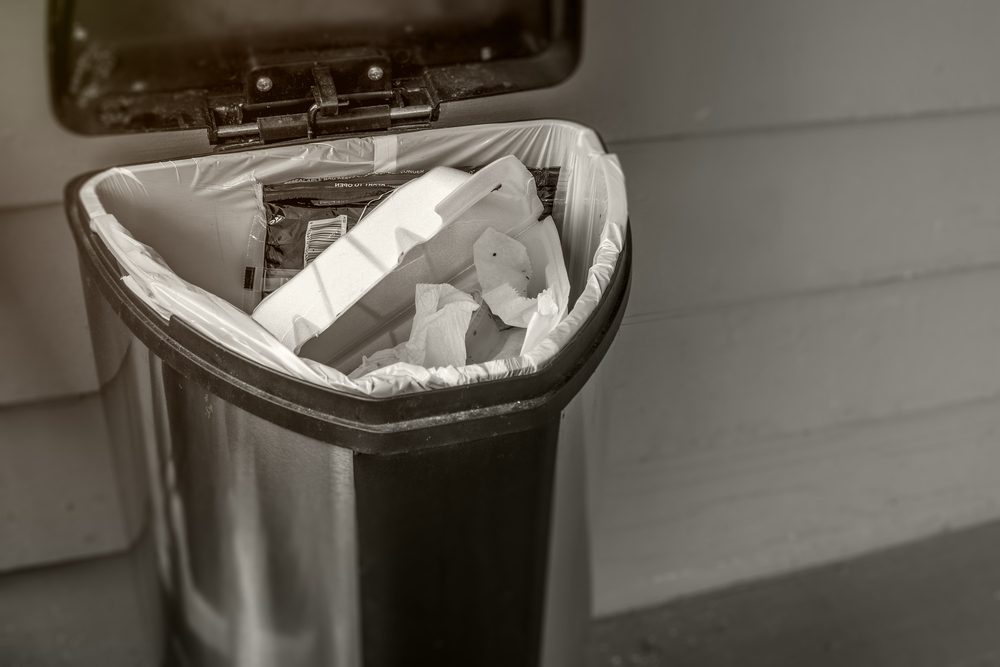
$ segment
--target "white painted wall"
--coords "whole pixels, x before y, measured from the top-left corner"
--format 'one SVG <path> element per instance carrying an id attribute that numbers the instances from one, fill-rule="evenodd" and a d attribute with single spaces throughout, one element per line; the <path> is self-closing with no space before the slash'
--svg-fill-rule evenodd
<path id="1" fill-rule="evenodd" d="M 575 76 L 556 89 L 457 105 L 443 113 L 443 122 L 552 116 L 576 119 L 597 127 L 622 159 L 628 180 L 636 255 L 632 304 L 612 356 L 604 396 L 604 454 L 595 481 L 595 584 L 597 612 L 610 613 L 752 578 L 845 557 L 1000 515 L 1000 363 L 996 354 L 1000 331 L 1000 97 L 1000 4 L 986 0 L 763 0 L 741 4 L 721 0 L 589 1 L 584 58 Z M 57 204 L 65 180 L 86 169 L 205 148 L 196 134 L 90 139 L 66 134 L 44 110 L 43 2 L 8 0 L 0 26 L 0 75 L 24 94 L 24 103 L 0 105 L 0 232 L 45 241 L 55 252 L 44 261 L 69 264 L 71 251 Z M 0 248 L 7 298 L 0 297 L 0 406 L 92 391 L 95 385 L 76 275 L 50 265 L 42 283 L 7 242 Z M 103 484 L 96 474 L 82 485 L 90 490 Z"/>

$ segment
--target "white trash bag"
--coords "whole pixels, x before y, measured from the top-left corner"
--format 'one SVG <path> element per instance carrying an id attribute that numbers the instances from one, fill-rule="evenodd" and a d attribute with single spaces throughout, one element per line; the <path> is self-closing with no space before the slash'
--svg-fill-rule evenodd
<path id="1" fill-rule="evenodd" d="M 320 386 L 380 397 L 532 373 L 557 354 L 595 309 L 623 250 L 627 220 L 624 180 L 616 158 L 606 153 L 592 130 L 567 122 L 533 121 L 420 131 L 253 150 L 105 170 L 88 181 L 80 192 L 93 232 L 102 239 L 124 271 L 123 282 L 162 318 L 178 317 L 203 336 L 261 365 Z M 263 224 L 257 194 L 260 183 L 383 172 L 431 169 L 438 166 L 464 167 L 492 163 L 498 166 L 450 180 L 450 193 L 463 192 L 438 212 L 437 233 L 431 226 L 393 237 L 392 253 L 374 258 L 368 274 L 351 274 L 346 297 L 298 320 L 276 335 L 233 304 L 242 302 L 242 271 L 250 228 Z M 436 320 L 475 315 L 481 308 L 473 293 L 494 312 L 523 326 L 523 338 L 508 336 L 498 357 L 485 362 L 424 367 L 413 357 L 347 376 L 351 371 L 414 338 L 425 340 L 422 363 L 458 362 L 456 339 L 431 350 L 426 344 Z M 524 165 L 561 168 L 553 217 L 542 221 L 497 216 L 497 209 L 512 205 L 498 198 L 528 187 L 522 176 L 513 177 Z M 517 240 L 527 251 L 532 276 L 524 292 L 503 281 L 498 269 L 473 267 L 474 244 L 500 240 L 490 230 Z M 328 252 L 342 255 L 362 229 L 415 181 L 399 189 L 301 272 L 303 285 L 309 281 L 309 269 Z M 414 326 L 414 295 L 419 283 L 434 303 Z M 504 172 L 503 188 L 483 193 L 479 187 Z M 450 282 L 462 297 L 439 286 Z M 444 228 L 448 230 L 437 249 L 435 240 Z M 462 222 L 462 216 L 478 210 L 481 214 Z"/>

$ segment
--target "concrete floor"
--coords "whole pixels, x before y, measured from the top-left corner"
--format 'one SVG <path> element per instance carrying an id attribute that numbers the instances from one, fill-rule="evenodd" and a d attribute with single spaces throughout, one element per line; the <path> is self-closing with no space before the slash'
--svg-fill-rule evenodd
<path id="1" fill-rule="evenodd" d="M 143 667 L 156 665 L 160 647 L 151 631 L 151 610 L 142 592 L 135 584 L 133 575 L 136 553 L 126 553 L 108 557 L 99 557 L 71 563 L 26 570 L 0 576 L 0 665 L 7 667 Z"/>
<path id="2" fill-rule="evenodd" d="M 949 667 L 981 667 L 1000 664 L 1000 523 L 992 523 L 840 563 L 681 600 L 656 608 L 599 619 L 594 623 L 591 641 L 591 667 Z M 113 667 L 156 664 L 158 648 L 145 623 L 156 617 L 147 595 L 133 585 L 133 567 L 140 554 L 132 553 L 24 571 L 0 577 L 0 664 L 10 667 L 69 665 L 76 667 Z"/>
<path id="3" fill-rule="evenodd" d="M 637 612 L 597 620 L 592 633 L 592 667 L 982 667 L 1000 665 L 1000 523 L 987 524 L 824 567 L 747 584 Z"/>

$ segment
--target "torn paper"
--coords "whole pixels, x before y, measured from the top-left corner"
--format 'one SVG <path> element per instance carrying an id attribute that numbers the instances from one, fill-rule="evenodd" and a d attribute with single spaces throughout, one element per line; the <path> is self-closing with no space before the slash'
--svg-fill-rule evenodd
<path id="1" fill-rule="evenodd" d="M 542 276 L 541 290 L 537 295 L 537 307 L 528 324 L 524 342 L 521 349 L 521 354 L 528 353 L 548 336 L 567 315 L 570 285 L 559 236 L 552 219 L 548 218 L 543 222 L 533 227 L 519 237 L 528 250 L 536 280 Z M 535 281 L 529 287 L 529 293 L 534 289 Z"/>
<path id="2" fill-rule="evenodd" d="M 569 282 L 558 234 L 550 217 L 520 234 L 516 239 L 492 229 L 487 229 L 474 245 L 473 253 L 479 282 L 483 290 L 483 300 L 507 325 L 528 328 L 521 353 L 528 351 L 547 336 L 565 316 L 568 308 Z"/>
<path id="3" fill-rule="evenodd" d="M 509 236 L 489 227 L 473 245 L 473 254 L 478 280 L 483 292 L 483 298 L 493 312 L 502 319 L 504 323 L 511 326 L 526 327 L 535 308 L 535 300 L 526 297 L 531 277 L 532 266 L 525 246 Z"/>

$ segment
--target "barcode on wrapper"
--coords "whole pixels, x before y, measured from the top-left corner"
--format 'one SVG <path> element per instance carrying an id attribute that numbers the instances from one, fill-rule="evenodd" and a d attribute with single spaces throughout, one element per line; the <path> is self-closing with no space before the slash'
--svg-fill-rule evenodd
<path id="1" fill-rule="evenodd" d="M 308 264 L 334 242 L 347 233 L 348 221 L 346 214 L 332 218 L 308 221 L 306 229 L 304 247 L 304 263 Z"/>

